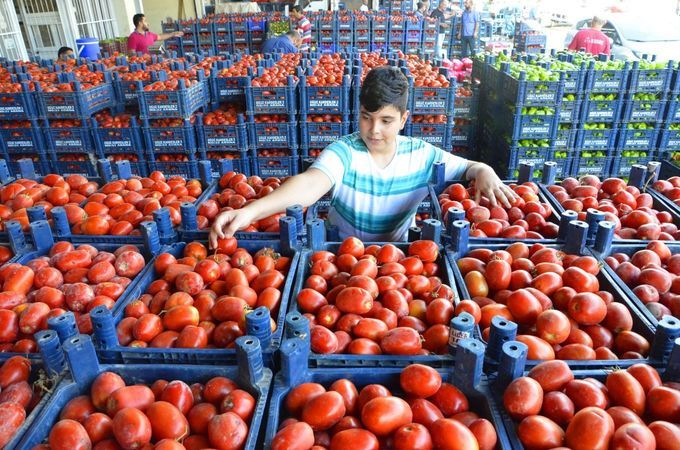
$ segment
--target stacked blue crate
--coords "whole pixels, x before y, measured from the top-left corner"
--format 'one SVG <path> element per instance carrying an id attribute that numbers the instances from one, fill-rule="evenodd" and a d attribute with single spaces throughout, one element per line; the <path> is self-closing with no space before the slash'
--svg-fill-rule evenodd
<path id="1" fill-rule="evenodd" d="M 130 164 L 132 173 L 136 175 L 146 176 L 148 172 L 144 150 L 145 146 L 143 140 L 142 130 L 136 117 L 133 116 L 129 118 L 129 126 L 125 127 L 112 125 L 106 128 L 99 126 L 96 115 L 91 121 L 91 132 L 97 153 L 96 155 L 97 159 L 107 159 L 111 161 L 116 161 L 125 158 Z"/>
<path id="2" fill-rule="evenodd" d="M 680 78 L 678 66 L 677 65 L 671 68 L 669 75 L 669 89 L 666 98 L 667 108 L 665 112 L 661 126 L 659 140 L 658 159 L 672 162 L 680 160 Z"/>
<path id="3" fill-rule="evenodd" d="M 390 17 L 383 14 L 374 14 L 371 19 L 371 51 L 386 51 L 388 48 L 388 33 L 390 26 Z"/>
<path id="4" fill-rule="evenodd" d="M 354 47 L 357 52 L 367 52 L 371 50 L 371 29 L 370 31 L 371 19 L 369 16 L 362 14 L 355 14 L 354 19 L 354 34 L 353 38 L 354 42 Z"/>
<path id="5" fill-rule="evenodd" d="M 231 24 L 225 17 L 218 17 L 212 24 L 213 45 L 215 54 L 228 56 L 233 54 L 234 52 Z"/>

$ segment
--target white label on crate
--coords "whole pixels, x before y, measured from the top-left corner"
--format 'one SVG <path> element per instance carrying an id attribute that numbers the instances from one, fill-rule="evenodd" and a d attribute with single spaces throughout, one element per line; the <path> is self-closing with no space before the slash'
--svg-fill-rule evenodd
<path id="1" fill-rule="evenodd" d="M 633 146 L 631 145 L 640 146 L 648 146 L 649 144 L 649 139 L 647 138 L 643 138 L 641 139 L 627 139 L 625 145 L 626 146 Z"/>
<path id="2" fill-rule="evenodd" d="M 601 173 L 602 171 L 602 167 L 600 166 L 587 166 L 583 168 L 579 168 L 579 174 L 583 173 L 592 174 Z"/>
<path id="3" fill-rule="evenodd" d="M 149 111 L 160 112 L 177 111 L 178 109 L 178 105 L 174 104 L 150 104 L 152 105 L 148 105 L 148 107 Z"/>
<path id="4" fill-rule="evenodd" d="M 416 101 L 415 106 L 415 108 L 439 108 L 441 109 L 446 108 L 446 101 L 444 100 L 440 100 L 438 101 Z"/>
<path id="5" fill-rule="evenodd" d="M 530 93 L 526 95 L 526 100 L 529 101 L 550 101 L 555 99 L 556 98 L 554 93 L 548 92 L 546 93 Z"/>
<path id="6" fill-rule="evenodd" d="M 471 333 L 466 331 L 457 330 L 451 327 L 449 333 L 449 338 L 448 342 L 449 346 L 456 346 L 458 342 L 464 339 L 467 339 L 471 337 Z"/>
<path id="7" fill-rule="evenodd" d="M 545 162 L 545 158 L 519 158 L 519 160 L 518 164 L 527 163 L 533 163 L 534 165 L 541 164 L 544 162 Z"/>
<path id="8" fill-rule="evenodd" d="M 632 117 L 632 118 L 636 118 L 641 119 L 639 118 L 646 119 L 655 119 L 657 114 L 657 111 L 653 110 L 649 111 L 639 111 L 633 112 Z"/>
<path id="9" fill-rule="evenodd" d="M 133 93 L 124 93 L 126 94 L 124 96 L 126 100 L 133 100 L 137 98 L 137 95 Z"/>
<path id="10" fill-rule="evenodd" d="M 208 146 L 209 145 L 213 146 L 224 145 L 235 145 L 236 143 L 236 139 L 235 137 L 233 138 L 213 138 L 207 139 Z"/>
<path id="11" fill-rule="evenodd" d="M 522 128 L 521 132 L 529 134 L 529 133 L 534 134 L 548 134 L 550 131 L 550 126 L 536 126 L 534 127 L 530 126 L 526 126 Z"/>
<path id="12" fill-rule="evenodd" d="M 588 118 L 612 118 L 613 116 L 614 111 L 590 111 L 588 115 Z"/>
<path id="13" fill-rule="evenodd" d="M 455 143 L 464 143 L 468 141 L 469 139 L 469 137 L 465 135 L 452 135 L 451 138 L 452 144 Z"/>
<path id="14" fill-rule="evenodd" d="M 127 140 L 127 141 L 118 140 L 120 141 L 104 141 L 104 147 L 107 148 L 115 148 L 130 147 L 132 146 L 131 141 Z"/>
<path id="15" fill-rule="evenodd" d="M 570 120 L 572 115 L 572 112 L 574 111 L 565 110 L 561 110 L 560 115 L 560 120 L 563 121 Z"/>
<path id="16" fill-rule="evenodd" d="M 285 100 L 256 100 L 255 103 L 255 107 L 259 109 L 260 108 L 283 108 L 287 105 L 285 104 Z"/>
<path id="17" fill-rule="evenodd" d="M 565 90 L 568 89 L 575 89 L 576 87 L 576 83 L 577 82 L 569 80 L 571 81 L 565 81 Z"/>
<path id="18" fill-rule="evenodd" d="M 80 147 L 83 145 L 81 140 L 55 140 L 55 146 L 58 147 Z"/>
<path id="19" fill-rule="evenodd" d="M 566 138 L 565 140 L 555 140 L 554 142 L 554 146 L 557 147 L 566 147 L 567 142 Z"/>
<path id="20" fill-rule="evenodd" d="M 8 141 L 7 143 L 7 147 L 10 148 L 18 148 L 31 147 L 34 145 L 32 140 L 26 140 L 24 141 Z"/>
<path id="21" fill-rule="evenodd" d="M 676 140 L 673 140 L 669 139 L 667 145 L 669 147 L 674 146 L 680 146 L 680 139 Z"/>
<path id="22" fill-rule="evenodd" d="M 646 88 L 652 87 L 656 88 L 656 87 L 660 88 L 663 84 L 663 80 L 655 80 L 647 79 L 649 80 L 644 80 L 638 81 L 638 87 L 648 87 Z"/>
<path id="23" fill-rule="evenodd" d="M 183 147 L 185 142 L 181 139 L 178 140 L 158 140 L 154 142 L 154 146 L 157 147 Z"/>
<path id="24" fill-rule="evenodd" d="M 334 137 L 330 136 L 322 135 L 311 135 L 309 139 L 311 143 L 329 143 L 335 141 Z"/>
<path id="25" fill-rule="evenodd" d="M 231 96 L 242 95 L 244 92 L 244 90 L 240 88 L 233 88 L 229 89 L 222 89 L 219 91 L 219 95 L 222 96 Z"/>
<path id="26" fill-rule="evenodd" d="M 23 113 L 25 109 L 24 108 L 23 106 L 8 106 L 6 107 L 0 107 L 0 113 L 6 114 L 9 113 Z"/>
<path id="27" fill-rule="evenodd" d="M 260 143 L 274 143 L 287 142 L 288 138 L 287 136 L 260 136 Z"/>
<path id="28" fill-rule="evenodd" d="M 443 144 L 444 139 L 443 136 L 422 136 L 419 138 L 429 143 L 434 145 Z"/>
<path id="29" fill-rule="evenodd" d="M 609 142 L 608 138 L 604 139 L 596 139 L 586 140 L 584 139 L 583 145 L 584 147 L 589 146 L 589 147 L 594 146 L 607 146 Z"/>
<path id="30" fill-rule="evenodd" d="M 594 84 L 594 89 L 604 88 L 615 89 L 619 87 L 621 83 L 621 81 L 620 80 L 608 81 L 601 80 L 599 81 L 595 81 Z"/>
<path id="31" fill-rule="evenodd" d="M 75 110 L 75 106 L 73 105 L 64 105 L 62 106 L 50 105 L 46 108 L 48 112 L 74 112 Z"/>
<path id="32" fill-rule="evenodd" d="M 454 117 L 462 117 L 466 116 L 470 114 L 471 108 L 469 107 L 461 107 L 455 106 L 454 113 Z"/>
<path id="33" fill-rule="evenodd" d="M 340 101 L 338 100 L 309 100 L 309 104 L 310 108 L 328 107 L 339 108 L 340 106 Z"/>
<path id="34" fill-rule="evenodd" d="M 430 209 L 431 207 L 431 202 L 429 201 L 422 201 L 419 206 L 421 208 L 426 209 Z"/>

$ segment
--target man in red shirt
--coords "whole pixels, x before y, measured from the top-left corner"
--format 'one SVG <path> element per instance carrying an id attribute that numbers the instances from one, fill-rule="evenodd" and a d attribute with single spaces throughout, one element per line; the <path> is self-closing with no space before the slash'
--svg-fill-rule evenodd
<path id="1" fill-rule="evenodd" d="M 183 36 L 183 32 L 165 33 L 158 35 L 149 31 L 149 27 L 146 21 L 144 14 L 135 14 L 133 17 L 133 22 L 135 29 L 128 38 L 127 44 L 128 52 L 133 53 L 140 52 L 146 54 L 150 51 L 147 49 L 157 41 L 163 41 L 170 38 Z"/>
<path id="2" fill-rule="evenodd" d="M 609 38 L 601 31 L 602 27 L 606 24 L 606 20 L 596 16 L 591 20 L 591 25 L 589 29 L 583 29 L 577 32 L 572 41 L 569 45 L 568 49 L 577 51 L 583 49 L 588 53 L 595 55 L 601 54 L 610 55 L 611 50 Z"/>

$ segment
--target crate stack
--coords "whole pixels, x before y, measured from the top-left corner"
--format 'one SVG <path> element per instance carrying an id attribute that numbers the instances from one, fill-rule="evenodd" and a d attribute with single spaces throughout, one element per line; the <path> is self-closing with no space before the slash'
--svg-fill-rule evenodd
<path id="1" fill-rule="evenodd" d="M 246 108 L 249 148 L 252 164 L 252 174 L 265 178 L 270 176 L 279 177 L 297 174 L 299 164 L 296 114 L 298 107 L 297 99 L 299 67 L 301 59 L 301 54 L 276 55 L 277 61 L 269 67 L 259 67 L 255 77 L 249 80 L 245 88 L 246 98 Z"/>
<path id="2" fill-rule="evenodd" d="M 233 35 L 231 26 L 231 22 L 227 16 L 223 15 L 220 15 L 215 17 L 212 23 L 213 43 L 215 55 L 232 55 L 234 52 L 234 46 Z"/>
<path id="3" fill-rule="evenodd" d="M 35 88 L 33 82 L 28 81 L 27 77 L 17 74 L 14 70 L 3 67 L 0 70 L 0 78 L 6 80 L 2 85 L 2 90 L 0 94 L 0 148 L 2 152 L 2 156 L 8 164 L 11 173 L 18 173 L 18 159 L 29 158 L 33 160 L 39 174 L 43 174 L 50 170 L 48 151 L 41 126 L 40 116 L 33 92 Z"/>
<path id="4" fill-rule="evenodd" d="M 422 44 L 423 40 L 423 34 L 424 20 L 414 15 L 405 16 L 406 30 L 406 34 L 403 53 L 410 54 L 416 54 L 423 53 L 423 48 Z"/>
<path id="5" fill-rule="evenodd" d="M 303 158 L 316 158 L 325 147 L 335 141 L 340 137 L 349 133 L 350 123 L 350 101 L 351 79 L 350 67 L 343 57 L 337 53 L 333 55 L 321 55 L 318 60 L 312 59 L 309 66 L 300 78 L 299 85 L 299 105 L 300 153 Z"/>
<path id="6" fill-rule="evenodd" d="M 166 50 L 177 53 L 178 54 L 182 54 L 182 49 L 183 47 L 181 41 L 183 40 L 180 38 L 171 38 L 166 40 L 163 44 Z M 179 31 L 179 25 L 177 21 L 170 18 L 168 18 L 161 23 L 161 29 L 162 33 L 173 33 Z"/>
<path id="7" fill-rule="evenodd" d="M 179 20 L 177 23 L 178 30 L 184 33 L 179 39 L 180 47 L 180 53 L 182 56 L 194 54 L 198 53 L 198 44 L 197 23 L 196 19 L 187 19 L 183 20 Z"/>
<path id="8" fill-rule="evenodd" d="M 429 56 L 434 56 L 436 50 L 436 46 L 438 35 L 439 24 L 437 19 L 433 19 L 428 17 L 422 18 L 422 40 L 420 48 L 422 49 L 424 55 Z"/>
<path id="9" fill-rule="evenodd" d="M 476 127 L 479 102 L 479 88 L 470 83 L 458 84 L 454 98 L 453 121 L 453 126 L 450 141 L 451 152 L 465 158 L 471 158 L 474 152 L 474 148 L 477 128 Z"/>
<path id="10" fill-rule="evenodd" d="M 138 81 L 140 119 L 142 123 L 142 128 L 149 171 L 159 170 L 166 175 L 181 175 L 187 178 L 196 178 L 198 174 L 198 148 L 195 130 L 196 117 L 195 113 L 201 110 L 205 112 L 210 102 L 210 90 L 203 70 L 191 71 L 160 71 L 151 73 L 152 83 L 145 87 Z"/>
<path id="11" fill-rule="evenodd" d="M 118 114 L 105 110 L 94 114 L 90 123 L 90 130 L 96 151 L 96 159 L 106 159 L 114 163 L 118 161 L 129 161 L 131 172 L 137 175 L 146 176 L 148 172 L 145 153 L 144 139 L 140 122 L 135 115 L 124 113 Z"/>
<path id="12" fill-rule="evenodd" d="M 365 14 L 359 13 L 355 13 L 354 18 L 354 49 L 358 52 L 369 52 L 371 49 L 371 17 Z"/>
<path id="13" fill-rule="evenodd" d="M 265 16 L 261 15 L 254 15 L 248 19 L 248 43 L 251 53 L 259 53 L 263 43 L 266 39 L 266 24 L 267 22 Z"/>
<path id="14" fill-rule="evenodd" d="M 516 22 L 514 37 L 514 48 L 516 51 L 528 54 L 536 54 L 544 52 L 547 42 L 547 36 L 539 30 L 534 29 L 532 25 L 524 21 Z"/>
<path id="15" fill-rule="evenodd" d="M 383 14 L 376 14 L 372 16 L 371 23 L 371 51 L 386 51 L 388 48 L 388 42 L 390 23 L 390 16 Z"/>
<path id="16" fill-rule="evenodd" d="M 352 15 L 345 12 L 346 13 L 335 13 L 336 15 L 334 22 L 335 24 L 335 28 L 334 32 L 336 37 L 335 41 L 337 42 L 335 51 L 340 52 L 350 51 L 353 50 L 355 33 L 354 26 L 354 19 Z"/>
<path id="17" fill-rule="evenodd" d="M 233 49 L 234 53 L 239 52 L 246 53 L 250 51 L 249 44 L 250 41 L 249 36 L 249 28 L 247 18 L 240 15 L 235 17 L 231 16 L 229 17 L 231 28 L 231 34 Z"/>
<path id="18" fill-rule="evenodd" d="M 335 39 L 336 35 L 335 18 L 333 12 L 326 12 L 319 15 L 313 28 L 313 33 L 316 29 L 317 40 L 316 38 L 317 46 L 317 50 L 323 53 L 334 53 L 336 48 L 336 43 Z"/>
<path id="19" fill-rule="evenodd" d="M 680 160 L 680 70 L 677 65 L 670 73 L 671 81 L 667 98 L 667 107 L 666 111 L 660 132 L 659 141 L 659 159 L 675 162 L 677 165 Z"/>
<path id="20" fill-rule="evenodd" d="M 633 62 L 630 66 L 627 89 L 621 107 L 621 120 L 615 156 L 610 169 L 611 176 L 627 177 L 633 164 L 645 165 L 657 157 L 657 148 L 660 131 L 663 125 L 672 73 L 672 63 L 657 63 L 653 61 L 642 60 Z"/>
<path id="21" fill-rule="evenodd" d="M 110 71 L 95 71 L 96 67 L 90 66 L 86 70 L 81 66 L 79 71 L 57 73 L 56 84 L 36 84 L 36 101 L 43 126 L 50 161 L 54 170 L 61 174 L 80 174 L 93 176 L 97 174 L 95 162 L 99 155 L 90 131 L 91 123 L 94 114 L 106 109 L 113 110 L 117 103 Z"/>
<path id="22" fill-rule="evenodd" d="M 388 50 L 404 51 L 404 48 L 406 40 L 406 23 L 405 16 L 395 15 L 390 16 L 388 32 Z"/>
<path id="23" fill-rule="evenodd" d="M 480 106 L 480 158 L 494 167 L 501 176 L 509 179 L 516 178 L 518 169 L 522 163 L 533 163 L 537 168 L 552 157 L 554 142 L 558 126 L 564 81 L 564 74 L 551 71 L 544 65 L 530 65 L 522 61 L 510 62 L 500 60 L 485 69 L 486 94 Z"/>
<path id="24" fill-rule="evenodd" d="M 629 71 L 627 64 L 601 61 L 589 61 L 588 66 L 588 72 L 584 88 L 584 93 L 580 122 L 577 133 L 573 166 L 573 174 L 577 176 L 585 174 L 608 174 L 611 168 L 612 159 L 616 156 L 616 146 L 621 116 L 621 110 L 623 99 L 627 86 Z"/>

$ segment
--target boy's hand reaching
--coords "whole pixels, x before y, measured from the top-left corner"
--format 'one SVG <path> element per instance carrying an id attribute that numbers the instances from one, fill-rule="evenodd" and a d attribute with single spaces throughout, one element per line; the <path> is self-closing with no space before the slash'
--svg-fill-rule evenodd
<path id="1" fill-rule="evenodd" d="M 482 195 L 488 198 L 492 206 L 497 206 L 499 202 L 504 208 L 510 208 L 518 196 L 511 188 L 504 184 L 496 174 L 492 168 L 484 164 L 476 164 L 474 176 L 475 182 L 475 201 L 478 205 Z"/>
<path id="2" fill-rule="evenodd" d="M 231 237 L 239 230 L 246 228 L 254 221 L 256 216 L 247 208 L 237 210 L 225 211 L 217 215 L 211 229 L 209 239 L 210 248 L 217 248 L 217 240 Z"/>

